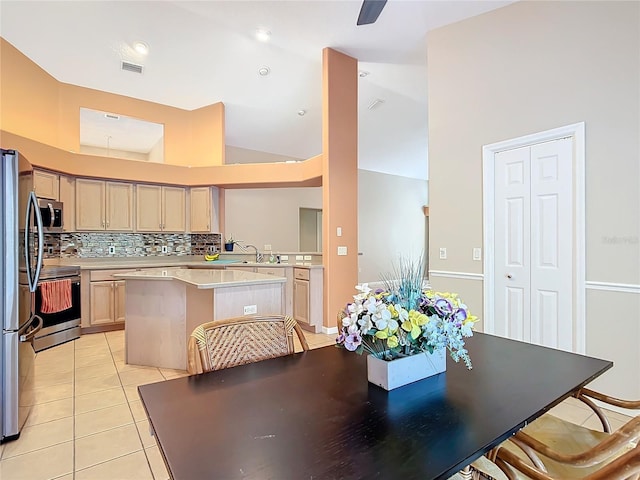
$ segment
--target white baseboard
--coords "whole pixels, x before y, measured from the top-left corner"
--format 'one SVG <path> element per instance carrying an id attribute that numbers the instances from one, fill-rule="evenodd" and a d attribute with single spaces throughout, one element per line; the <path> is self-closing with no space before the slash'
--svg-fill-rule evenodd
<path id="1" fill-rule="evenodd" d="M 325 334 L 331 335 L 332 334 L 336 334 L 338 333 L 338 329 L 337 326 L 329 327 L 322 326 L 322 333 Z"/>

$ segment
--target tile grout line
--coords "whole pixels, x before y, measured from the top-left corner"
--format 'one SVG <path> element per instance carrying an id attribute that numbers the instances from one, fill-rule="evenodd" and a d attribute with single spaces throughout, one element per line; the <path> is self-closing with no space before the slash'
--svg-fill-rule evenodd
<path id="1" fill-rule="evenodd" d="M 137 435 L 151 475 L 151 478 L 155 480 L 155 476 L 143 442 L 141 436 L 140 432 L 137 427 L 137 423 L 135 417 L 133 413 L 129 399 L 126 394 L 124 390 L 124 386 L 120 377 L 120 373 L 117 369 L 117 365 L 115 365 L 115 360 L 113 357 L 113 351 L 110 343 L 107 338 L 107 342 L 114 366 L 116 370 L 118 376 L 118 380 L 120 384 L 124 394 L 127 401 L 127 406 L 132 417 L 134 427 Z M 163 378 L 165 377 L 159 369 L 158 370 Z"/>

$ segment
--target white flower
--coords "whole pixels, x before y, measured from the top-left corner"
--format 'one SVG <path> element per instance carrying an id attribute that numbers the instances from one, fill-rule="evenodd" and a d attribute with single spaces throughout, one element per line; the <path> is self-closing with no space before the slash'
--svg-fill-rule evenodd
<path id="1" fill-rule="evenodd" d="M 356 313 L 352 313 L 344 318 L 343 317 L 342 324 L 345 328 L 346 327 L 349 334 L 355 333 L 358 329 L 358 316 Z"/>
<path id="2" fill-rule="evenodd" d="M 364 300 L 368 297 L 371 290 L 368 286 L 368 285 L 369 284 L 365 283 L 361 285 L 357 285 L 355 288 L 361 293 L 359 293 L 353 296 L 354 300 L 356 300 L 356 302 Z"/>
<path id="3" fill-rule="evenodd" d="M 373 328 L 373 323 L 369 314 L 365 314 L 359 321 L 358 319 L 358 323 L 360 326 L 360 332 L 364 335 L 368 332 Z"/>

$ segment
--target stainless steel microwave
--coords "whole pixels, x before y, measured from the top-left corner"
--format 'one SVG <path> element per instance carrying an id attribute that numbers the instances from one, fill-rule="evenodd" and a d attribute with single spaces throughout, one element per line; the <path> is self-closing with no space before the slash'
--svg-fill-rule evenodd
<path id="1" fill-rule="evenodd" d="M 38 199 L 38 205 L 41 214 L 44 232 L 63 232 L 63 203 L 58 201 L 43 199 Z"/>

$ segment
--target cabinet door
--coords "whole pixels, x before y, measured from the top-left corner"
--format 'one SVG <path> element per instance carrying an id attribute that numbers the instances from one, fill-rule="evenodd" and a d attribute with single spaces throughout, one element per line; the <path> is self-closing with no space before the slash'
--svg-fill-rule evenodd
<path id="1" fill-rule="evenodd" d="M 162 216 L 161 206 L 162 194 L 162 187 L 155 185 L 150 185 L 138 184 L 136 187 L 136 227 L 139 232 L 161 232 Z"/>
<path id="2" fill-rule="evenodd" d="M 75 216 L 76 230 L 81 231 L 104 231 L 106 226 L 105 217 L 105 182 L 94 180 L 77 178 L 76 181 L 76 195 Z"/>
<path id="3" fill-rule="evenodd" d="M 211 232 L 211 200 L 210 189 L 207 187 L 191 188 L 190 193 L 190 232 Z"/>
<path id="4" fill-rule="evenodd" d="M 57 200 L 59 199 L 59 176 L 56 174 L 34 170 L 33 175 L 33 186 L 37 197 L 42 198 Z"/>
<path id="5" fill-rule="evenodd" d="M 113 323 L 114 321 L 114 294 L 115 286 L 113 281 L 105 281 L 103 282 L 91 282 L 91 312 L 90 321 L 92 326 L 97 325 Z"/>
<path id="6" fill-rule="evenodd" d="M 184 188 L 176 187 L 163 187 L 163 199 L 162 203 L 163 207 L 163 226 L 162 230 L 166 232 L 185 232 L 186 228 L 186 194 Z"/>
<path id="7" fill-rule="evenodd" d="M 76 230 L 75 221 L 75 178 L 61 175 L 59 181 L 59 201 L 63 203 L 63 230 L 66 232 L 73 232 Z"/>
<path id="8" fill-rule="evenodd" d="M 114 281 L 115 289 L 115 316 L 114 318 L 115 322 L 125 322 L 125 280 Z"/>
<path id="9" fill-rule="evenodd" d="M 110 182 L 106 182 L 106 229 L 113 231 L 133 231 L 133 185 L 128 183 Z"/>
<path id="10" fill-rule="evenodd" d="M 301 323 L 310 324 L 309 317 L 309 282 L 305 280 L 294 279 L 294 296 L 293 315 L 296 321 Z"/>

